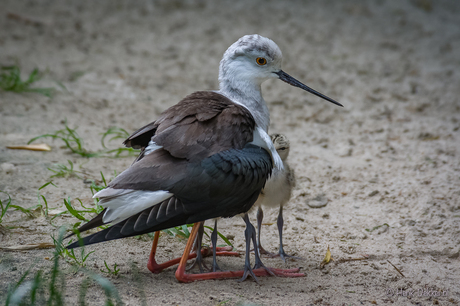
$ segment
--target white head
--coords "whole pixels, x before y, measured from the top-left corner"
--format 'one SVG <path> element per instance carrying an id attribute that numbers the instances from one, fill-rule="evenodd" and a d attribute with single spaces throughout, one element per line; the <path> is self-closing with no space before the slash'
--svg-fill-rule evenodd
<path id="1" fill-rule="evenodd" d="M 285 135 L 281 134 L 271 134 L 270 136 L 275 148 L 279 155 L 282 161 L 284 162 L 286 161 L 289 154 L 290 147 L 290 143 L 288 138 Z"/>
<path id="2" fill-rule="evenodd" d="M 224 54 L 220 64 L 219 75 L 220 91 L 230 95 L 234 95 L 255 97 L 260 96 L 261 100 L 260 87 L 261 83 L 268 79 L 272 78 L 279 79 L 289 84 L 303 89 L 335 104 L 342 106 L 342 105 L 301 83 L 281 70 L 282 56 L 281 51 L 274 41 L 259 35 L 255 34 L 244 36 L 228 48 Z"/>
<path id="3" fill-rule="evenodd" d="M 255 34 L 244 36 L 228 48 L 224 54 L 220 63 L 219 80 L 221 88 L 227 86 L 235 87 L 235 85 L 245 82 L 258 86 L 264 81 L 270 78 L 278 78 L 277 72 L 281 70 L 282 54 L 278 46 L 270 39 Z"/>

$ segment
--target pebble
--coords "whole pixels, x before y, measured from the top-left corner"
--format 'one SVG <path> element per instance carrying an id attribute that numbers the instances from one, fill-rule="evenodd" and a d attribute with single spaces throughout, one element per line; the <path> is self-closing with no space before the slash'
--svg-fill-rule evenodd
<path id="1" fill-rule="evenodd" d="M 326 194 L 319 194 L 314 198 L 307 200 L 307 205 L 312 208 L 321 208 L 326 206 L 329 201 L 325 195 Z"/>
<path id="2" fill-rule="evenodd" d="M 0 167 L 4 173 L 8 174 L 12 174 L 12 173 L 16 172 L 17 169 L 16 168 L 14 165 L 15 164 L 7 163 L 2 163 L 0 166 Z"/>
<path id="3" fill-rule="evenodd" d="M 369 194 L 368 197 L 372 197 L 378 194 L 380 192 L 377 190 L 375 190 Z"/>

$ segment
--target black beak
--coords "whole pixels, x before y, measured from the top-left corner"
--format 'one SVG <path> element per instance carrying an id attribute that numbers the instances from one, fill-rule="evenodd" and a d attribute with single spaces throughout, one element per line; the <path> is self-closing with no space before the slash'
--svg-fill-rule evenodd
<path id="1" fill-rule="evenodd" d="M 275 72 L 279 77 L 279 79 L 293 86 L 298 87 L 307 91 L 330 102 L 342 107 L 343 107 L 343 105 L 336 101 L 316 91 L 297 80 L 286 73 L 284 71 L 280 70 L 281 71 Z"/>

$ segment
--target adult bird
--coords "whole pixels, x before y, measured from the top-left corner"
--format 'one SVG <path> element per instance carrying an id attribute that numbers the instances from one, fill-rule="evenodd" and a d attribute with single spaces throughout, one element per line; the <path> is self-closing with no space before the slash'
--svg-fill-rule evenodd
<path id="1" fill-rule="evenodd" d="M 294 171 L 290 166 L 287 161 L 290 149 L 290 143 L 288 138 L 282 134 L 275 133 L 270 135 L 271 139 L 278 154 L 283 162 L 284 170 L 280 171 L 274 169 L 269 179 L 268 179 L 257 200 L 254 207 L 258 207 L 257 216 L 257 246 L 260 254 L 265 254 L 271 257 L 280 256 L 284 262 L 286 257 L 299 258 L 286 254 L 283 247 L 282 237 L 283 227 L 283 207 L 287 204 L 291 197 L 292 190 L 296 183 Z M 263 211 L 262 207 L 279 207 L 279 212 L 277 222 L 280 243 L 278 255 L 267 251 L 262 247 L 260 237 L 263 218 Z M 198 234 L 195 243 L 195 252 L 189 255 L 189 259 L 197 258 L 192 266 L 198 266 L 202 274 L 203 272 L 203 257 L 211 255 L 209 248 L 201 248 L 202 242 L 204 222 L 201 222 Z M 213 261 L 212 268 L 207 270 L 217 271 L 219 268 L 216 262 L 216 256 L 239 256 L 239 252 L 233 252 L 228 247 L 217 248 L 217 219 L 214 223 L 214 229 L 211 235 Z M 160 264 L 155 261 L 156 248 L 158 243 L 159 235 L 156 231 L 148 266 L 153 273 L 159 273 L 164 269 L 180 262 L 180 258 L 176 258 Z"/>
<path id="2" fill-rule="evenodd" d="M 256 275 L 278 274 L 285 276 L 286 272 L 264 267 L 256 257 L 255 269 L 251 268 L 249 256 L 250 244 L 255 236 L 255 227 L 250 223 L 247 213 L 255 202 L 273 168 L 283 170 L 283 164 L 267 133 L 269 122 L 269 112 L 261 93 L 261 84 L 266 80 L 274 78 L 303 89 L 336 104 L 340 104 L 301 83 L 281 70 L 282 52 L 273 41 L 259 35 L 246 35 L 230 46 L 224 54 L 219 67 L 219 91 L 202 91 L 193 93 L 165 111 L 158 119 L 135 132 L 124 142 L 125 146 L 143 149 L 131 166 L 119 175 L 104 189 L 93 195 L 101 200 L 99 204 L 105 208 L 103 212 L 81 227 L 80 232 L 108 223 L 114 224 L 109 228 L 85 237 L 81 241 L 70 244 L 68 248 L 138 235 L 190 223 L 195 223 L 176 274 L 178 281 L 188 282 L 193 280 L 251 276 L 257 280 Z M 212 272 L 193 275 L 185 273 L 185 265 L 199 228 L 199 222 L 216 217 L 230 217 L 244 213 L 246 246 L 245 268 L 241 271 Z"/>
<path id="3" fill-rule="evenodd" d="M 290 200 L 292 191 L 296 183 L 294 171 L 287 162 L 290 149 L 290 144 L 289 140 L 285 135 L 279 134 L 270 134 L 274 146 L 283 162 L 284 169 L 280 170 L 277 168 L 273 169 L 272 175 L 267 181 L 265 186 L 262 190 L 254 206 L 258 207 L 257 216 L 257 243 L 259 254 L 266 254 L 272 257 L 279 256 L 284 262 L 287 256 L 288 257 L 298 258 L 293 256 L 286 254 L 283 247 L 282 236 L 284 222 L 283 219 L 283 207 Z M 263 206 L 268 207 L 279 207 L 279 212 L 277 220 L 277 224 L 280 244 L 278 254 L 274 254 L 267 251 L 263 248 L 260 241 L 261 229 L 263 217 Z"/>

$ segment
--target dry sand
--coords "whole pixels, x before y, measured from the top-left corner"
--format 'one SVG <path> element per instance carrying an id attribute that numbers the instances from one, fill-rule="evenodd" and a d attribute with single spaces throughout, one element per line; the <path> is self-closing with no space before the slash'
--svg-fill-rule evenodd
<path id="1" fill-rule="evenodd" d="M 58 90 L 52 99 L 34 93 L 18 94 L 0 91 L 0 190 L 10 193 L 14 204 L 26 207 L 36 205 L 38 188 L 48 181 L 51 174 L 47 167 L 71 160 L 86 179 L 99 179 L 101 171 L 108 177 L 127 168 L 134 159 L 82 158 L 62 148 L 60 141 L 44 140 L 54 148 L 51 152 L 14 151 L 6 149 L 7 145 L 26 143 L 32 137 L 62 129 L 64 120 L 81 135 L 87 148 L 99 151 L 101 134 L 114 125 L 130 132 L 156 119 L 160 113 L 193 91 L 217 89 L 218 62 L 226 48 L 243 35 L 256 33 L 272 38 L 283 50 L 285 71 L 312 87 L 344 104 L 342 109 L 279 81 L 269 81 L 262 86 L 271 114 L 271 131 L 287 134 L 292 144 L 290 163 L 297 173 L 298 185 L 285 212 L 285 250 L 304 259 L 285 263 L 278 258 L 263 260 L 270 267 L 301 267 L 307 277 L 294 279 L 269 277 L 260 278 L 260 286 L 251 280 L 240 283 L 234 280 L 210 281 L 179 285 L 171 268 L 155 276 L 147 270 L 146 263 L 151 243 L 146 239 L 130 238 L 86 247 L 90 252 L 87 268 L 99 273 L 105 261 L 112 267 L 116 262 L 121 269 L 119 277 L 109 276 L 127 305 L 141 305 L 143 287 L 147 305 L 332 305 L 452 305 L 460 302 L 460 100 L 460 2 L 420 0 L 388 1 L 94 1 L 0 1 L 0 65 L 21 64 L 25 77 L 35 67 L 49 71 L 37 86 L 54 87 Z M 15 227 L 0 235 L 0 246 L 47 242 L 56 231 L 43 216 L 31 219 L 11 208 L 2 223 L 6 227 Z M 4 299 L 9 284 L 14 284 L 34 262 L 34 270 L 49 271 L 51 250 L 36 250 L 24 252 L 0 252 L 0 300 Z M 42 190 L 50 206 L 63 208 L 63 198 L 80 198 L 86 205 L 92 203 L 89 185 L 77 178 L 54 178 L 57 188 L 49 186 Z M 70 265 L 62 261 L 67 288 L 66 304 L 75 304 L 84 273 L 73 273 Z M 219 229 L 224 235 L 234 235 L 235 248 L 244 251 L 243 224 L 241 217 L 221 221 Z M 262 245 L 274 252 L 277 248 L 276 210 L 267 211 L 263 232 Z M 160 241 L 159 261 L 180 256 L 185 242 L 164 236 Z M 92 284 L 87 300 L 89 305 L 103 305 L 103 290 Z M 242 269 L 242 258 L 219 258 L 222 269 Z M 328 244 L 335 261 L 320 269 Z M 444 291 L 446 296 L 418 296 L 419 290 Z M 328 203 L 324 208 L 310 208 L 318 196 Z M 55 224 L 74 224 L 76 220 L 70 217 L 59 217 Z M 366 261 L 340 261 L 365 255 Z M 413 297 L 402 296 L 412 290 L 416 290 Z M 389 264 L 388 260 L 402 272 L 405 277 Z M 120 146 L 119 141 L 113 141 L 112 147 Z"/>

